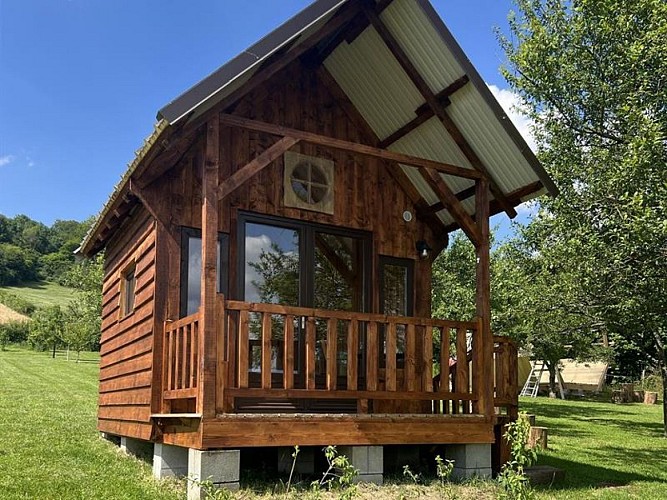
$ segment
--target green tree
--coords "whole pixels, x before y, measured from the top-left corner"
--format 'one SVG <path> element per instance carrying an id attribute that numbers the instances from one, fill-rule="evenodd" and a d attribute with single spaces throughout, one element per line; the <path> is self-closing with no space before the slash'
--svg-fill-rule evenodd
<path id="1" fill-rule="evenodd" d="M 91 259 L 82 261 L 73 266 L 63 279 L 64 284 L 76 290 L 77 298 L 68 308 L 67 316 L 74 325 L 67 334 L 67 339 L 72 348 L 79 350 L 87 347 L 93 350 L 99 349 L 102 307 L 103 254 L 101 253 Z"/>
<path id="2" fill-rule="evenodd" d="M 517 0 L 518 12 L 510 18 L 511 38 L 501 38 L 509 62 L 504 76 L 523 99 L 528 111 L 535 121 L 540 159 L 561 190 L 561 196 L 543 201 L 543 207 L 533 223 L 542 237 L 539 252 L 559 254 L 555 261 L 588 296 L 585 311 L 628 347 L 642 348 L 645 359 L 658 369 L 667 383 L 667 84 L 667 3 L 662 0 Z M 665 382 L 664 423 L 667 437 L 667 386 Z M 570 310 L 581 306 L 581 294 L 573 294 L 578 303 L 571 304 Z"/>
<path id="3" fill-rule="evenodd" d="M 57 347 L 63 343 L 63 338 L 65 327 L 65 318 L 63 312 L 59 306 L 51 306 L 38 311 L 34 314 L 31 322 L 30 333 L 28 339 L 29 343 L 35 348 L 41 350 L 52 349 L 52 357 L 55 358 L 56 351 Z"/>

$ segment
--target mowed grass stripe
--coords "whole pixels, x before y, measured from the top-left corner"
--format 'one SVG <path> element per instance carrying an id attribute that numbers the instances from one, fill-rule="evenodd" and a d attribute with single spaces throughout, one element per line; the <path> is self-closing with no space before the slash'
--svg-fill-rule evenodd
<path id="1" fill-rule="evenodd" d="M 40 308 L 56 305 L 63 307 L 67 306 L 70 301 L 76 298 L 75 290 L 71 288 L 61 286 L 55 283 L 45 282 L 38 282 L 28 283 L 18 286 L 10 286 L 0 287 L 0 289 L 18 296 Z"/>
<path id="2" fill-rule="evenodd" d="M 11 348 L 0 354 L 0 498 L 5 499 L 173 499 L 182 498 L 182 493 L 165 483 L 159 483 L 152 479 L 149 465 L 121 454 L 117 448 L 100 438 L 96 429 L 97 377 L 99 369 L 97 363 L 75 363 L 62 358 L 52 359 L 46 354 Z"/>

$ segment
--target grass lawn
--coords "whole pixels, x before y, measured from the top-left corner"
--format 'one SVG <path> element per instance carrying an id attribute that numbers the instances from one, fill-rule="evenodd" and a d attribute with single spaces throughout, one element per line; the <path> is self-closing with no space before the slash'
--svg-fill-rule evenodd
<path id="1" fill-rule="evenodd" d="M 566 470 L 566 478 L 563 483 L 541 492 L 541 497 L 569 499 L 590 498 L 618 499 L 622 498 L 667 499 L 667 440 L 662 435 L 662 405 L 626 404 L 620 405 L 602 402 L 549 400 L 545 398 L 521 398 L 520 405 L 521 409 L 537 415 L 537 425 L 549 428 L 549 450 L 539 456 L 539 464 L 550 465 Z"/>
<path id="2" fill-rule="evenodd" d="M 10 347 L 0 354 L 0 496 L 3 500 L 18 499 L 174 499 L 183 498 L 174 488 L 153 481 L 149 465 L 123 455 L 110 443 L 99 438 L 95 428 L 96 401 L 98 370 L 98 362 L 68 363 L 62 356 L 52 360 L 49 353 L 41 353 Z"/>
<path id="3" fill-rule="evenodd" d="M 75 298 L 74 290 L 70 288 L 61 286 L 55 283 L 47 282 L 34 282 L 20 285 L 21 286 L 12 286 L 0 287 L 0 289 L 21 297 L 38 307 L 44 307 L 52 305 L 66 306 L 70 300 Z"/>
<path id="4" fill-rule="evenodd" d="M 90 352 L 84 355 L 85 363 L 67 362 L 61 353 L 54 361 L 48 353 L 39 353 L 11 346 L 0 354 L 0 499 L 184 499 L 183 483 L 154 481 L 148 464 L 123 455 L 115 446 L 99 438 L 95 426 L 97 392 L 98 356 Z M 538 424 L 549 428 L 549 451 L 541 455 L 539 462 L 566 469 L 565 483 L 538 490 L 538 498 L 624 498 L 667 499 L 667 439 L 661 438 L 661 407 L 638 404 L 620 405 L 582 401 L 563 401 L 525 398 L 521 402 L 522 409 L 536 414 Z M 499 491 L 494 483 L 484 482 L 448 486 L 444 491 L 433 485 L 418 485 L 399 480 L 381 487 L 365 486 L 359 488 L 359 497 L 372 500 L 414 498 L 424 499 L 449 498 L 482 500 L 496 498 Z M 259 481 L 256 473 L 242 475 L 242 489 L 237 498 L 270 498 L 273 492 L 283 492 L 282 486 Z M 291 498 L 309 497 L 304 489 L 298 489 Z M 323 494 L 321 498 L 338 498 Z"/>

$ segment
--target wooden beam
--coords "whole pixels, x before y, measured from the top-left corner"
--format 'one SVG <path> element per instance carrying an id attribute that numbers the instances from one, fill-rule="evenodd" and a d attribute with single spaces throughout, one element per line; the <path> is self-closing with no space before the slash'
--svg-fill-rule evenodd
<path id="1" fill-rule="evenodd" d="M 421 167 L 430 169 L 450 175 L 473 179 L 478 179 L 484 176 L 478 171 L 436 161 L 387 150 L 304 131 L 223 113 L 220 117 L 221 123 L 228 126 L 238 127 L 285 137 L 288 136 L 305 142 L 361 155 L 390 160 L 413 167 Z"/>
<path id="2" fill-rule="evenodd" d="M 459 148 L 476 170 L 484 174 L 490 181 L 491 189 L 495 197 L 501 204 L 511 218 L 516 217 L 516 211 L 506 199 L 502 191 L 492 178 L 486 167 L 479 158 L 444 108 L 396 39 L 384 24 L 375 10 L 369 4 L 363 4 L 362 10 L 378 33 L 392 54 L 399 63 L 434 113 L 441 121 Z"/>
<path id="3" fill-rule="evenodd" d="M 475 187 L 474 185 L 455 194 L 455 196 L 459 201 L 463 201 L 475 195 Z M 424 210 L 424 213 L 434 214 L 446 208 L 442 202 L 438 202 L 432 205 L 431 205 Z"/>
<path id="4" fill-rule="evenodd" d="M 454 194 L 444 181 L 438 172 L 430 169 L 420 168 L 419 172 L 429 185 L 436 195 L 454 218 L 475 246 L 479 245 L 481 241 L 481 237 L 473 219 L 465 210 Z"/>
<path id="5" fill-rule="evenodd" d="M 386 148 L 417 128 L 436 115 L 428 104 L 424 104 L 415 110 L 416 117 L 381 141 L 378 145 L 378 147 Z M 449 97 L 455 92 L 460 89 L 468 83 L 469 79 L 468 75 L 463 75 L 436 95 L 436 99 L 439 101 L 441 106 L 445 108 L 451 104 Z"/>
<path id="6" fill-rule="evenodd" d="M 278 141 L 240 169 L 218 186 L 217 193 L 217 199 L 221 200 L 227 196 L 282 155 L 293 146 L 299 142 L 299 139 L 287 136 Z"/>
<path id="7" fill-rule="evenodd" d="M 513 205 L 519 205 L 525 197 L 533 194 L 545 188 L 544 187 L 541 181 L 537 181 L 528 185 L 518 189 L 508 194 L 507 197 Z M 503 211 L 499 203 L 495 199 L 490 201 L 490 216 L 494 215 Z M 448 232 L 451 232 L 461 228 L 457 222 L 446 226 Z M 477 218 L 477 214 L 473 214 L 472 217 L 475 221 Z M 440 204 L 435 204 L 434 206 Z"/>
<path id="8" fill-rule="evenodd" d="M 351 101 L 329 71 L 323 65 L 318 67 L 316 71 L 319 81 L 325 86 L 332 96 L 337 106 L 341 108 L 371 146 L 379 147 L 380 139 Z M 404 172 L 396 162 L 392 162 L 385 166 L 388 173 L 403 190 L 415 207 L 417 217 L 422 218 L 436 231 L 443 233 L 443 239 L 446 235 L 442 221 L 432 214 L 424 213 L 429 206 Z"/>
<path id="9" fill-rule="evenodd" d="M 482 381 L 478 389 L 478 403 L 480 413 L 485 414 L 488 419 L 492 419 L 494 414 L 493 389 L 493 382 L 494 374 L 492 370 L 494 342 L 490 324 L 490 247 L 489 224 L 490 211 L 489 182 L 483 179 L 476 182 L 477 189 L 475 194 L 476 212 L 476 226 L 480 236 L 480 240 L 476 246 L 477 261 L 476 274 L 476 312 L 480 320 L 481 332 L 478 332 L 478 336 L 481 340 L 481 362 L 478 368 L 484 372 L 478 375 Z"/>
<path id="10" fill-rule="evenodd" d="M 206 129 L 206 138 L 202 168 L 202 257 L 200 323 L 200 359 L 198 364 L 200 368 L 199 377 L 199 394 L 197 400 L 197 412 L 209 418 L 215 417 L 216 403 L 216 370 L 217 366 L 216 325 L 216 279 L 217 257 L 218 227 L 217 193 L 220 162 L 220 125 L 218 119 L 213 119 L 208 122 Z"/>

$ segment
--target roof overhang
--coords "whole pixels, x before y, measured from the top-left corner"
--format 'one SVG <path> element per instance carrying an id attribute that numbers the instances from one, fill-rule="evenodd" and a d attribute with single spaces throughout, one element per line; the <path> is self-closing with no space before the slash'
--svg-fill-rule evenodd
<path id="1" fill-rule="evenodd" d="M 130 179 L 139 166 L 147 163 L 161 145 L 163 136 L 205 117 L 218 104 L 221 112 L 247 92 L 263 78 L 270 78 L 274 74 L 266 71 L 280 61 L 288 61 L 311 51 L 322 56 L 319 62 L 372 131 L 380 146 L 388 150 L 472 169 L 483 167 L 492 183 L 492 214 L 502 211 L 510 213 L 520 203 L 545 193 L 557 195 L 557 188 L 433 8 L 427 0 L 382 0 L 370 3 L 359 0 L 318 0 L 161 109 L 156 127 L 134 159 L 82 244 L 81 251 L 86 256 L 102 248 L 114 225 L 113 218 L 120 213 L 117 207 L 128 202 Z M 456 229 L 457 223 L 429 184 L 414 167 L 401 165 L 405 175 L 432 212 L 448 230 Z M 442 174 L 442 179 L 456 196 L 467 213 L 473 216 L 475 209 L 474 180 Z"/>

